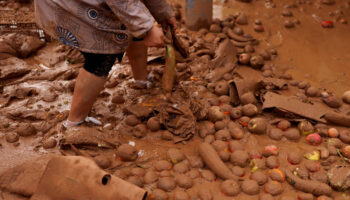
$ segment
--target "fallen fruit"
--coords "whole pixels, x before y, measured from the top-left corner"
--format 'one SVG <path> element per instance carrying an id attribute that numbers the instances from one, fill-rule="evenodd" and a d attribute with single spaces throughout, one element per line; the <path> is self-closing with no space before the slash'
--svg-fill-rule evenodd
<path id="1" fill-rule="evenodd" d="M 339 133 L 337 129 L 335 128 L 329 128 L 328 131 L 328 136 L 332 138 L 337 138 L 339 135 Z"/>
<path id="2" fill-rule="evenodd" d="M 332 21 L 325 20 L 327 21 L 323 21 L 321 24 L 322 27 L 325 28 L 333 28 L 334 25 Z"/>
<path id="3" fill-rule="evenodd" d="M 308 121 L 307 120 L 303 120 L 298 124 L 298 128 L 301 133 L 301 134 L 305 136 L 310 134 L 314 132 L 314 128 L 312 124 Z"/>
<path id="4" fill-rule="evenodd" d="M 344 91 L 344 95 L 343 93 L 342 99 L 345 103 L 350 104 L 350 91 L 346 91 L 345 93 Z"/>
<path id="5" fill-rule="evenodd" d="M 263 57 L 261 56 L 252 56 L 250 60 L 250 63 L 252 67 L 256 69 L 260 69 L 264 64 L 265 63 Z"/>
<path id="6" fill-rule="evenodd" d="M 312 152 L 305 154 L 304 157 L 309 160 L 317 161 L 320 160 L 320 152 L 318 151 L 312 151 Z"/>
<path id="7" fill-rule="evenodd" d="M 291 127 L 291 123 L 287 120 L 282 120 L 277 124 L 277 128 L 282 129 L 280 130 L 285 131 Z"/>
<path id="8" fill-rule="evenodd" d="M 285 181 L 285 177 L 283 172 L 279 169 L 273 169 L 268 171 L 268 176 L 274 181 L 283 182 Z"/>
<path id="9" fill-rule="evenodd" d="M 230 169 L 226 166 L 220 158 L 215 150 L 211 145 L 206 143 L 201 143 L 203 144 L 200 144 L 198 149 L 199 153 L 204 162 L 208 167 L 210 169 L 217 175 L 221 178 L 226 180 L 227 179 L 235 180 L 236 178 L 232 173 Z"/>
<path id="10" fill-rule="evenodd" d="M 350 145 L 346 145 L 348 146 L 343 147 L 341 151 L 342 155 L 348 159 L 350 159 Z"/>
<path id="11" fill-rule="evenodd" d="M 322 139 L 320 135 L 316 133 L 312 133 L 314 134 L 309 134 L 306 138 L 307 142 L 311 145 L 312 145 L 316 146 L 321 144 L 322 143 Z"/>
<path id="12" fill-rule="evenodd" d="M 240 193 L 240 188 L 239 184 L 235 181 L 231 180 L 227 180 L 221 183 L 221 192 L 225 194 L 227 196 L 235 196 Z"/>
<path id="13" fill-rule="evenodd" d="M 269 146 L 265 146 L 263 152 L 263 156 L 267 157 L 273 155 L 278 155 L 278 150 L 276 146 L 274 145 L 267 145 Z"/>
<path id="14" fill-rule="evenodd" d="M 240 55 L 239 58 L 239 63 L 244 65 L 248 65 L 250 61 L 251 56 L 249 55 L 250 54 L 244 53 Z"/>
<path id="15" fill-rule="evenodd" d="M 287 158 L 288 162 L 293 165 L 296 165 L 300 163 L 301 162 L 301 158 L 297 152 L 289 152 Z"/>
<path id="16" fill-rule="evenodd" d="M 256 134 L 264 134 L 266 132 L 267 126 L 267 120 L 263 118 L 254 118 L 249 121 L 248 126 L 247 126 L 249 131 Z"/>

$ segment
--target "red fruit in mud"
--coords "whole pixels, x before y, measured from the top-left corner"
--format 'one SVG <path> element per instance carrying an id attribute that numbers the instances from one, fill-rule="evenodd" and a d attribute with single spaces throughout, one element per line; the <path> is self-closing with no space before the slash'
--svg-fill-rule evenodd
<path id="1" fill-rule="evenodd" d="M 328 136 L 332 138 L 336 138 L 340 135 L 339 134 L 338 130 L 334 128 L 330 128 L 329 130 L 328 128 Z"/>
<path id="2" fill-rule="evenodd" d="M 323 21 L 321 24 L 322 27 L 325 28 L 333 28 L 334 25 L 332 21 Z"/>
<path id="3" fill-rule="evenodd" d="M 266 145 L 263 151 L 263 155 L 267 157 L 273 155 L 278 155 L 278 150 L 276 146 L 274 145 L 268 145 L 267 147 Z"/>
<path id="4" fill-rule="evenodd" d="M 350 145 L 347 145 L 349 146 L 345 146 L 344 149 L 343 147 L 341 151 L 342 155 L 348 159 L 350 159 Z"/>
<path id="5" fill-rule="evenodd" d="M 277 128 L 282 129 L 280 130 L 285 131 L 291 127 L 291 123 L 289 121 L 285 120 L 281 120 L 277 125 Z"/>
<path id="6" fill-rule="evenodd" d="M 318 145 L 322 143 L 322 139 L 320 135 L 316 133 L 315 133 L 308 135 L 306 138 L 307 142 L 311 145 L 317 146 Z"/>

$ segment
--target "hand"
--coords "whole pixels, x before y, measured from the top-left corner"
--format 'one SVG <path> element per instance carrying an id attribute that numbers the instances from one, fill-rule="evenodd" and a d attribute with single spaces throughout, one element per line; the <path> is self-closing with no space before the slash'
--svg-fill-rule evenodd
<path id="1" fill-rule="evenodd" d="M 148 47 L 160 47 L 164 46 L 164 41 L 165 37 L 163 33 L 162 29 L 155 24 L 152 28 L 147 34 L 144 38 L 144 44 Z"/>
<path id="2" fill-rule="evenodd" d="M 178 28 L 177 27 L 176 21 L 175 17 L 172 17 L 166 20 L 161 23 L 163 28 L 165 29 L 163 30 L 167 30 L 167 26 L 169 25 L 174 29 Z"/>

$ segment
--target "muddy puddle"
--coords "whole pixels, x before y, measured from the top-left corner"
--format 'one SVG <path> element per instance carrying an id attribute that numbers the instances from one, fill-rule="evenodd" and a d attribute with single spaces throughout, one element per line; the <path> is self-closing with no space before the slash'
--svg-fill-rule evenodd
<path id="1" fill-rule="evenodd" d="M 22 57 L 18 46 L 5 39 L 10 37 L 4 34 L 0 35 L 0 64 L 0 178 L 1 199 L 11 199 L 13 194 L 19 199 L 29 199 L 36 192 L 25 190 L 19 191 L 2 181 L 14 174 L 6 174 L 6 170 L 12 169 L 24 162 L 47 155 L 70 156 L 81 156 L 91 159 L 107 173 L 120 178 L 148 191 L 151 199 L 249 200 L 330 199 L 342 200 L 349 199 L 350 179 L 350 94 L 342 96 L 350 87 L 349 79 L 350 75 L 350 26 L 346 23 L 350 18 L 350 3 L 346 1 L 319 0 L 315 1 L 300 0 L 218 1 L 214 2 L 214 20 L 209 30 L 189 31 L 184 25 L 184 1 L 170 1 L 177 13 L 179 25 L 178 35 L 191 56 L 187 59 L 177 57 L 176 73 L 177 80 L 170 96 L 162 92 L 161 83 L 164 66 L 164 50 L 149 49 L 148 71 L 153 84 L 150 89 L 135 89 L 130 66 L 126 58 L 113 66 L 105 85 L 89 116 L 94 117 L 77 129 L 67 130 L 62 129 L 62 123 L 67 119 L 76 78 L 83 62 L 78 52 L 55 41 L 50 42 Z M 32 5 L 0 1 L 0 23 L 33 23 Z M 330 25 L 328 20 L 332 21 L 333 28 L 321 27 Z M 24 181 L 20 187 L 25 188 L 28 183 Z M 11 35 L 19 40 L 26 37 Z M 5 29 L 0 24 L 0 32 Z"/>

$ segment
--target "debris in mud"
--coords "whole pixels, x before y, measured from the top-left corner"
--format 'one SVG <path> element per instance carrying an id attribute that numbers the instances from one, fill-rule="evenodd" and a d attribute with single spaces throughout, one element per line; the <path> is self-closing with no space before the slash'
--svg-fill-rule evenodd
<path id="1" fill-rule="evenodd" d="M 122 145 L 118 147 L 117 151 L 117 155 L 122 159 L 120 160 L 127 161 L 132 161 L 136 160 L 138 156 L 137 151 L 134 147 L 128 144 L 122 144 Z"/>
<path id="2" fill-rule="evenodd" d="M 10 132 L 8 133 L 7 133 L 5 137 L 6 137 L 6 141 L 10 143 L 14 143 L 18 141 L 19 139 L 19 135 L 15 132 Z"/>
<path id="3" fill-rule="evenodd" d="M 0 81 L 8 81 L 12 79 L 21 77 L 29 73 L 31 70 L 27 64 L 23 61 L 17 58 L 13 57 L 11 58 L 10 58 L 3 60 L 0 61 Z"/>
<path id="4" fill-rule="evenodd" d="M 330 183 L 330 184 L 334 189 L 342 191 L 345 191 L 350 188 L 350 168 L 345 166 L 334 166 L 333 168 L 328 171 L 328 175 Z"/>
<path id="5" fill-rule="evenodd" d="M 83 60 L 78 50 L 51 43 L 37 52 L 30 53 L 31 58 L 23 60 L 13 57 L 21 55 L 8 44 L 0 47 L 0 56 L 11 57 L 0 61 L 0 89 L 1 95 L 0 100 L 3 140 L 1 150 L 12 148 L 22 151 L 28 141 L 33 141 L 36 153 L 56 153 L 58 141 L 62 155 L 74 154 L 85 156 L 96 163 L 99 167 L 132 184 L 148 190 L 152 199 L 175 199 L 182 200 L 194 198 L 205 199 L 229 198 L 270 200 L 274 199 L 329 199 L 328 195 L 335 199 L 342 195 L 339 191 L 346 191 L 348 177 L 338 175 L 347 173 L 350 156 L 350 134 L 347 129 L 336 125 L 350 127 L 349 112 L 350 97 L 346 91 L 341 98 L 323 88 L 325 83 L 313 86 L 315 79 L 300 81 L 292 79 L 299 74 L 293 65 L 300 64 L 290 55 L 285 55 L 285 50 L 301 44 L 294 40 L 292 44 L 286 34 L 300 34 L 300 30 L 278 30 L 296 27 L 302 19 L 304 28 L 311 24 L 302 15 L 314 11 L 315 7 L 323 11 L 322 1 L 312 4 L 308 1 L 286 2 L 280 5 L 270 0 L 265 0 L 264 17 L 254 14 L 242 4 L 236 4 L 247 13 L 237 13 L 223 20 L 215 19 L 209 28 L 194 32 L 188 30 L 178 23 L 177 35 L 189 50 L 189 57 L 176 64 L 177 78 L 171 96 L 164 96 L 159 89 L 163 68 L 162 59 L 164 52 L 153 48 L 149 52 L 149 70 L 154 88 L 146 90 L 138 90 L 131 87 L 131 72 L 125 61 L 114 65 L 106 84 L 89 116 L 97 117 L 101 126 L 91 127 L 82 126 L 75 130 L 59 130 L 62 121 L 68 117 L 69 98 L 74 89 L 75 81 Z M 345 7 L 343 3 L 336 8 L 329 5 L 329 16 L 333 23 L 341 23 L 347 16 L 343 14 Z M 25 191 L 27 198 L 34 194 L 34 189 L 15 186 L 15 193 Z M 280 24 L 272 26 L 269 17 L 272 13 L 278 17 Z M 104 182 L 113 183 L 115 177 L 103 172 Z M 176 5 L 176 17 L 181 18 L 180 6 Z M 275 32 L 282 44 L 276 44 Z M 253 23 L 248 23 L 249 18 L 256 19 Z M 308 64 L 308 57 L 301 62 Z M 1 54 L 3 48 L 9 53 Z M 71 169 L 63 168 L 60 173 Z M 35 137 L 21 138 L 28 135 Z M 339 25 L 338 29 L 347 27 Z M 286 56 L 290 64 L 285 62 Z M 339 174 L 332 177 L 326 175 Z"/>
<path id="6" fill-rule="evenodd" d="M 288 97 L 276 94 L 276 93 L 269 92 L 264 95 L 263 109 L 276 109 L 280 111 L 284 112 L 291 116 L 295 115 L 294 118 L 299 116 L 303 117 L 324 123 L 326 122 L 323 118 L 324 115 L 330 111 L 329 109 L 316 102 L 312 105 L 313 104 L 304 103 L 295 98 L 291 97 Z"/>
<path id="7" fill-rule="evenodd" d="M 56 147 L 57 143 L 57 140 L 51 137 L 52 138 L 49 138 L 45 140 L 44 140 L 42 145 L 44 149 L 48 149 Z"/>
<path id="8" fill-rule="evenodd" d="M 6 58 L 13 56 L 18 57 L 24 58 L 29 56 L 32 52 L 33 53 L 44 46 L 46 42 L 39 40 L 41 39 L 31 36 L 29 36 L 16 33 L 10 33 L 12 34 L 7 34 L 0 36 L 0 60 Z"/>
<path id="9" fill-rule="evenodd" d="M 232 173 L 225 165 L 221 160 L 214 149 L 209 144 L 203 143 L 199 145 L 199 153 L 204 162 L 209 168 L 215 172 L 215 174 L 224 179 L 230 179 L 235 180 L 236 178 Z"/>
<path id="10" fill-rule="evenodd" d="M 196 119 L 191 110 L 190 111 L 190 107 L 187 103 L 179 104 L 176 103 L 172 104 L 166 104 L 158 108 L 160 121 L 165 127 L 165 128 L 176 136 L 180 136 L 179 137 L 188 139 L 192 137 L 196 132 L 196 124 L 195 126 Z"/>
<path id="11" fill-rule="evenodd" d="M 33 125 L 32 125 L 29 123 L 23 123 L 25 124 L 20 124 L 20 125 L 16 130 L 16 131 L 19 136 L 26 137 L 31 136 L 36 134 L 37 132 Z"/>
<path id="12" fill-rule="evenodd" d="M 115 142 L 109 139 L 104 133 L 97 130 L 86 127 L 77 127 L 79 128 L 68 129 L 65 133 L 65 137 L 60 140 L 59 143 L 61 148 L 64 149 L 70 149 L 72 145 L 78 148 L 95 149 L 103 148 L 110 149 L 114 149 L 120 145 L 120 143 L 119 142 Z"/>

